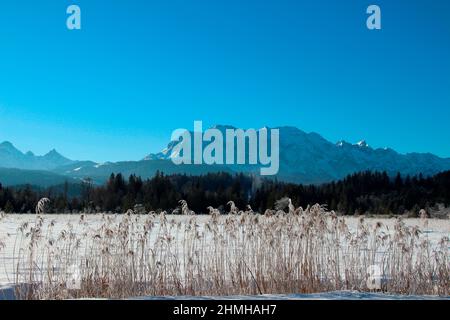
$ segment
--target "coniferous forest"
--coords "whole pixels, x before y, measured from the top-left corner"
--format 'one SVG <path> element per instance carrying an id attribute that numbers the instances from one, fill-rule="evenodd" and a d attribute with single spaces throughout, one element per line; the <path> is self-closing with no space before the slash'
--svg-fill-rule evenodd
<path id="1" fill-rule="evenodd" d="M 48 197 L 51 201 L 49 211 L 56 213 L 89 213 L 110 212 L 119 213 L 132 209 L 142 212 L 165 210 L 170 213 L 177 210 L 181 199 L 187 200 L 190 208 L 197 213 L 207 213 L 206 206 L 218 208 L 224 213 L 228 212 L 227 202 L 234 201 L 238 207 L 244 209 L 249 205 L 255 211 L 263 213 L 266 209 L 273 209 L 276 200 L 285 197 L 290 197 L 294 205 L 304 207 L 318 203 L 345 215 L 362 214 L 402 214 L 406 212 L 418 213 L 421 208 L 431 208 L 441 204 L 447 207 L 450 203 L 450 170 L 431 177 L 415 176 L 402 177 L 399 173 L 396 177 L 390 177 L 384 172 L 363 172 L 351 175 L 342 180 L 321 185 L 301 185 L 279 182 L 275 180 L 265 180 L 242 174 L 214 173 L 198 176 L 156 174 L 152 179 L 145 180 L 133 175 L 126 178 L 119 174 L 112 174 L 104 185 L 95 185 L 87 178 L 80 184 L 66 184 L 45 189 L 41 189 L 31 186 L 4 187 L 0 186 L 0 209 L 9 213 L 32 213 L 38 200 L 43 197 Z"/>

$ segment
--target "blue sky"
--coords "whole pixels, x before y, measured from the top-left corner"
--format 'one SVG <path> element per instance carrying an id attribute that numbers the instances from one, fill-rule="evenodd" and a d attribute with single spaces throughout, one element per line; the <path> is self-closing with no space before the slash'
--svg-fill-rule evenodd
<path id="1" fill-rule="evenodd" d="M 99 161 L 136 160 L 163 148 L 176 128 L 192 128 L 194 120 L 203 120 L 205 126 L 227 123 L 241 128 L 288 125 L 319 133 L 331 141 L 344 140 L 355 142 L 364 138 L 374 147 L 391 147 L 400 152 L 430 152 L 450 158 L 450 0 L 346 1 L 324 0 L 307 1 L 293 0 L 169 0 L 162 1 L 120 0 L 25 1 L 0 1 L 0 140 L 8 140 L 24 151 L 31 150 L 40 155 L 53 148 L 72 159 L 89 159 Z M 66 7 L 77 3 L 82 9 L 82 31 L 69 31 L 66 27 Z M 366 7 L 377 3 L 382 9 L 382 31 L 369 31 L 366 27 Z"/>

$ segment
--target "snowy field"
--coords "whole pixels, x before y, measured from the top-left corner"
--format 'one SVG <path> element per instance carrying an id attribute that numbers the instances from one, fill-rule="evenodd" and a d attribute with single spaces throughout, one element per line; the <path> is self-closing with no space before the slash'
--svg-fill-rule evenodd
<path id="1" fill-rule="evenodd" d="M 379 293 L 370 293 L 354 291 L 336 291 L 334 292 L 312 294 L 298 294 L 282 295 L 284 294 L 272 295 L 236 296 L 225 296 L 221 297 L 205 296 L 180 296 L 176 297 L 166 296 L 157 296 L 135 297 L 126 300 L 231 300 L 229 301 L 236 300 L 450 300 L 450 296 L 441 297 L 437 296 L 411 295 L 395 295 Z M 15 295 L 13 286 L 0 286 L 0 300 L 15 300 Z"/>
<path id="2" fill-rule="evenodd" d="M 0 299 L 12 299 L 14 296 L 12 288 L 14 283 L 21 282 L 16 279 L 17 275 L 22 280 L 22 276 L 15 271 L 20 263 L 18 257 L 26 257 L 30 245 L 26 238 L 26 229 L 36 224 L 36 215 L 27 215 L 6 215 L 0 221 Z M 119 226 L 123 217 L 119 215 L 87 215 L 82 218 L 80 215 L 43 215 L 40 224 L 40 237 L 46 241 L 52 241 L 68 230 L 82 239 L 77 252 L 85 252 L 89 249 L 90 243 L 86 234 L 96 234 L 103 228 L 106 220 L 112 225 Z M 362 293 L 351 290 L 347 291 L 335 291 L 326 293 L 308 294 L 246 295 L 230 295 L 225 299 L 240 299 L 244 298 L 257 299 L 406 299 L 433 299 L 438 297 L 432 296 L 420 296 L 414 295 L 408 296 L 371 293 Z M 439 246 L 443 238 L 450 237 L 450 221 L 429 219 L 425 222 L 419 219 L 404 219 L 404 225 L 412 228 L 416 226 L 422 230 L 419 237 L 430 242 L 432 247 Z M 369 218 L 364 222 L 368 229 L 374 229 L 377 223 L 381 222 L 385 230 L 395 230 L 396 218 L 387 219 Z M 193 217 L 179 216 L 167 216 L 167 220 L 173 225 L 188 225 Z M 197 216 L 195 222 L 199 232 L 203 231 L 211 218 L 207 216 Z M 351 217 L 344 219 L 351 233 L 359 228 L 360 221 L 358 218 Z M 38 254 L 33 259 L 37 269 L 41 271 L 47 269 L 46 258 Z M 149 236 L 150 242 L 156 242 L 161 233 L 157 215 L 154 219 L 154 230 L 153 235 Z M 208 295 L 200 297 L 185 296 L 179 297 L 165 297 L 165 299 L 216 299 Z M 180 234 L 180 228 L 171 231 L 176 242 Z M 156 294 L 154 297 L 144 297 L 138 299 L 155 299 L 163 298 Z M 208 245 L 209 241 L 205 238 L 204 245 Z M 226 216 L 218 218 L 225 221 Z"/>

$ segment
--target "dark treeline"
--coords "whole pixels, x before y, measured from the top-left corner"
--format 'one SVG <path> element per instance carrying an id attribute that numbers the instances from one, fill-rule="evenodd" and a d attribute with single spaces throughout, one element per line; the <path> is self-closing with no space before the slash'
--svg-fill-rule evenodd
<path id="1" fill-rule="evenodd" d="M 43 196 L 51 199 L 51 212 L 85 212 L 89 213 L 100 212 L 123 212 L 129 209 L 138 209 L 143 212 L 161 209 L 171 212 L 178 207 L 179 200 L 183 199 L 187 201 L 191 209 L 198 213 L 205 213 L 208 205 L 227 211 L 226 203 L 231 200 L 240 208 L 245 208 L 248 203 L 255 211 L 263 212 L 267 209 L 272 209 L 276 200 L 287 196 L 291 198 L 295 206 L 305 206 L 318 203 L 345 214 L 365 213 L 380 214 L 402 214 L 406 211 L 418 212 L 420 208 L 432 207 L 442 203 L 447 207 L 450 203 L 450 170 L 431 177 L 403 177 L 399 174 L 393 178 L 384 173 L 363 172 L 351 175 L 341 181 L 324 184 L 319 186 L 284 183 L 272 180 L 263 180 L 242 174 L 232 175 L 225 173 L 217 173 L 198 176 L 176 175 L 167 176 L 159 172 L 152 179 L 144 180 L 133 175 L 126 179 L 120 174 L 112 175 L 104 186 L 94 186 L 88 178 L 76 189 L 80 191 L 74 196 L 71 191 L 74 187 L 68 184 L 43 190 L 34 189 L 30 186 L 7 188 L 0 186 L 0 207 L 6 212 L 33 212 L 37 201 Z"/>

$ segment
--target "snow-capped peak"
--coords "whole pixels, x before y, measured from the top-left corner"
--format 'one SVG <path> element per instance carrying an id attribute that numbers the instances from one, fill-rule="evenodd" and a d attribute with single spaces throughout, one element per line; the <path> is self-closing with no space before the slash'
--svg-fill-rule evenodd
<path id="1" fill-rule="evenodd" d="M 369 146 L 365 140 L 360 140 L 362 141 L 359 141 L 356 145 L 360 147 L 369 147 Z"/>

